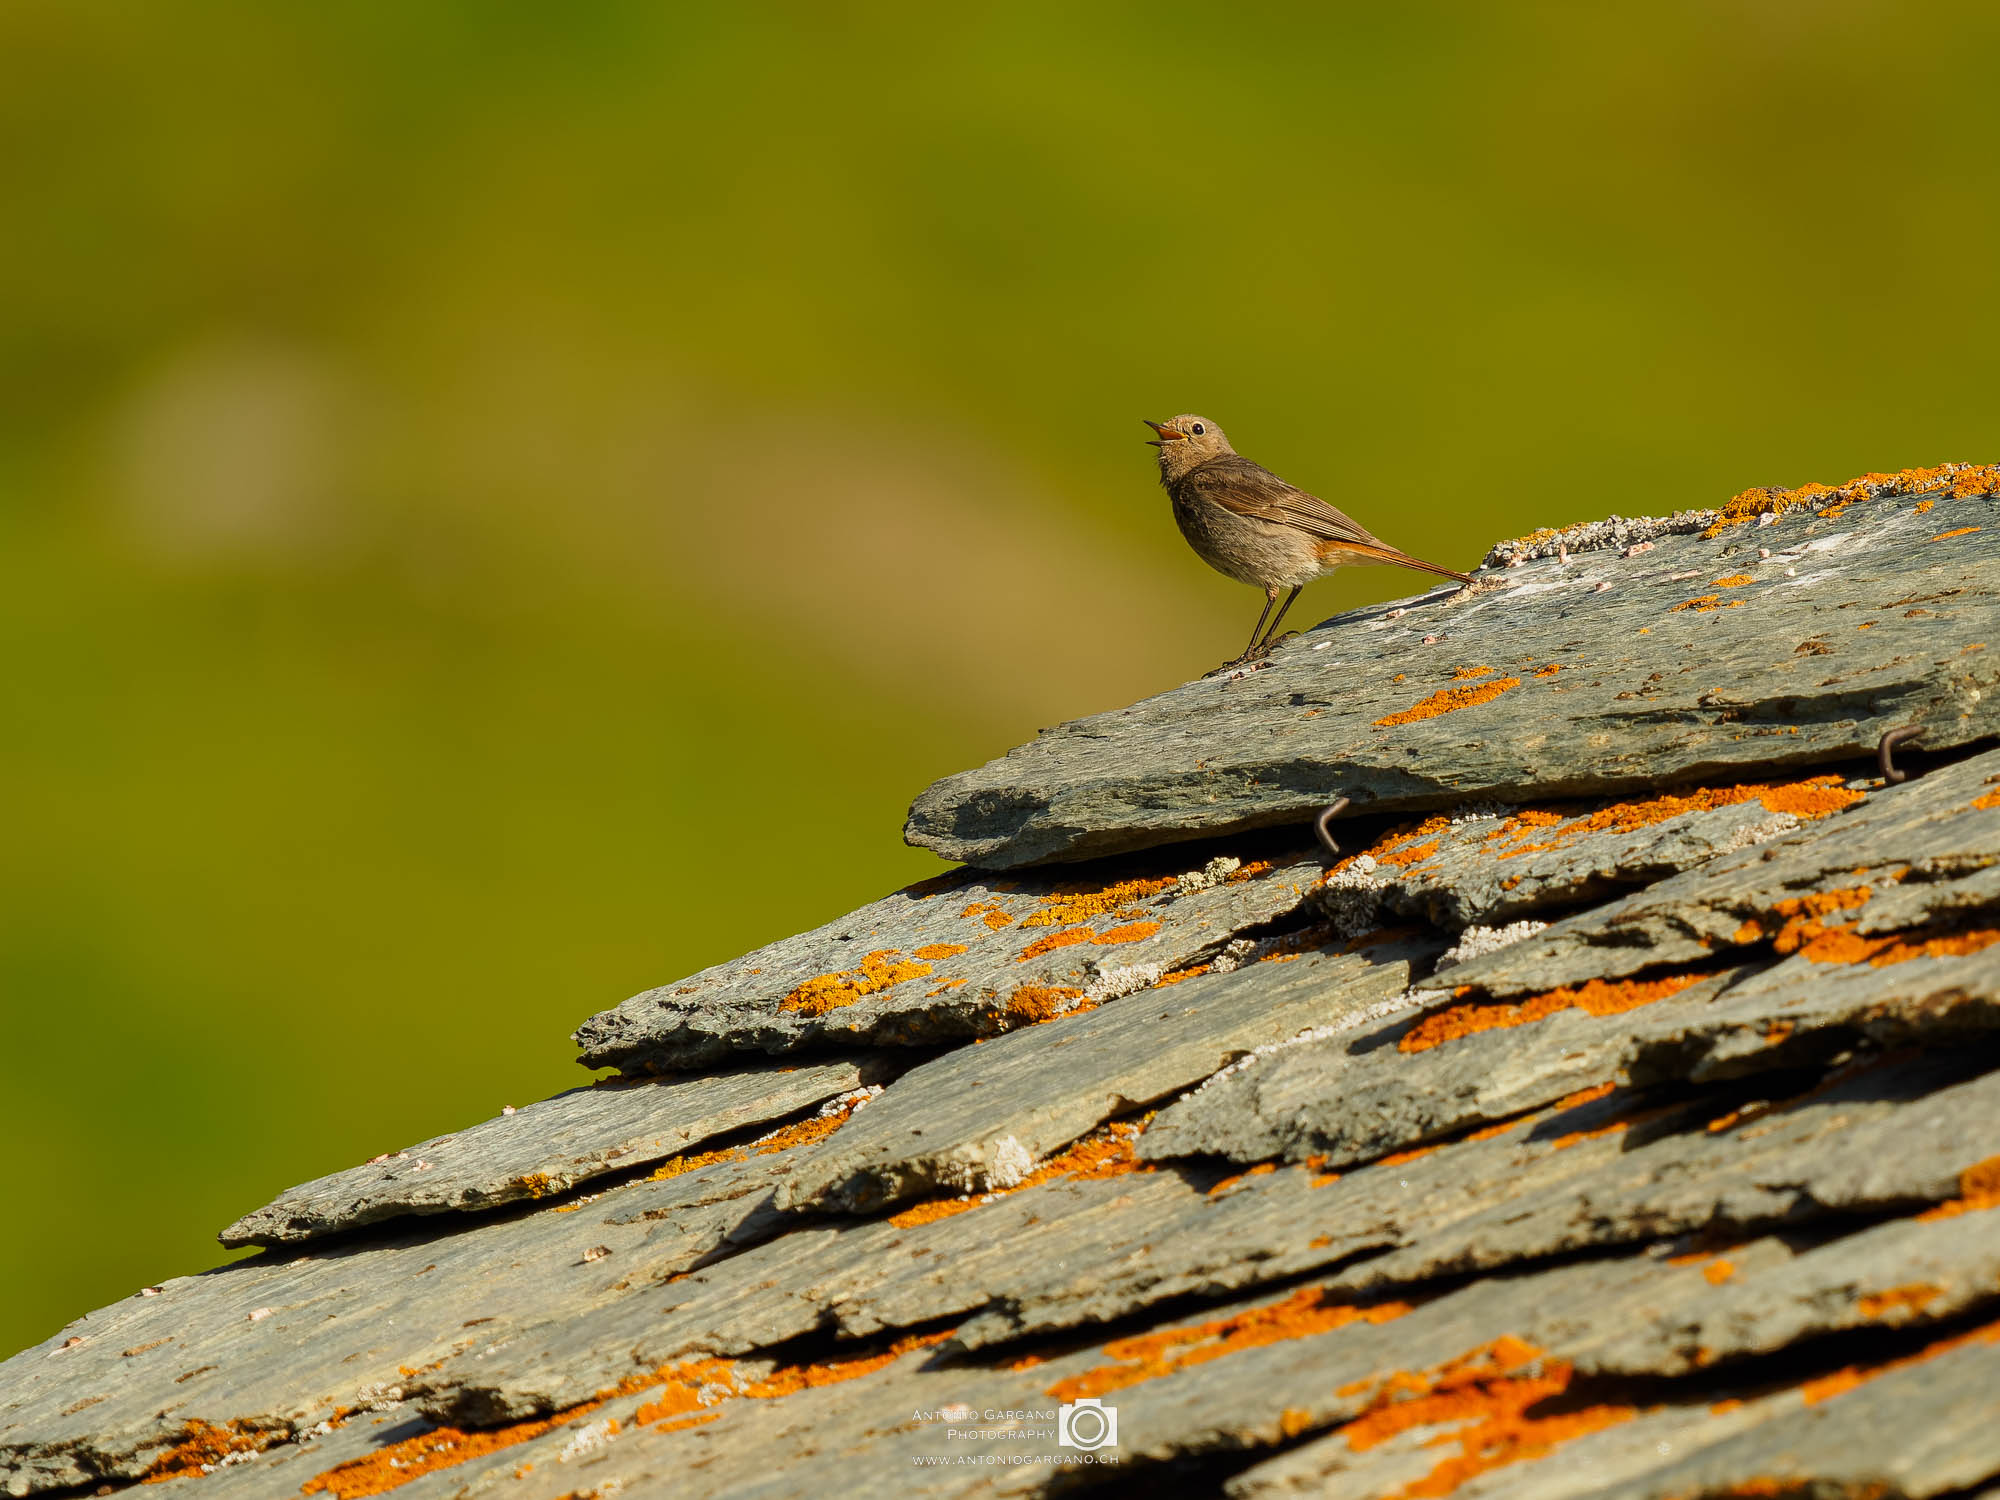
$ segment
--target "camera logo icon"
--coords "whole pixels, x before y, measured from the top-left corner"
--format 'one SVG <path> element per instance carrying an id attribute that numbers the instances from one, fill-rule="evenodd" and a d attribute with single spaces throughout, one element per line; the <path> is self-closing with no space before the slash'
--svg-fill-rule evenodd
<path id="1" fill-rule="evenodd" d="M 1058 1413 L 1058 1435 L 1059 1445 L 1085 1451 L 1117 1446 L 1117 1407 L 1104 1405 L 1098 1398 L 1081 1398 L 1074 1402 L 1061 1404 Z"/>

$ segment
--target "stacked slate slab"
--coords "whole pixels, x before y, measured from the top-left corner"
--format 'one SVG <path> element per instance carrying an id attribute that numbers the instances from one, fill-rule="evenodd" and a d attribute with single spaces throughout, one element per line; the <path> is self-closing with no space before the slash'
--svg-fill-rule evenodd
<path id="1" fill-rule="evenodd" d="M 289 1190 L 221 1231 L 251 1258 L 135 1293 L 0 1364 L 0 1493 L 111 1493 L 148 1480 L 189 1496 L 469 1496 L 1039 1494 L 1136 1485 L 1226 1496 L 1972 1495 L 2000 1485 L 2000 473 L 1954 466 L 1651 521 L 1614 520 L 1497 546 L 1473 586 L 1343 615 L 1282 644 L 1270 659 L 1059 730 L 920 796 L 907 834 L 964 865 L 807 933 L 639 995 L 584 1022 L 574 1038 L 599 1081 Z M 1918 727 L 1883 775 L 1879 739 Z M 1324 849 L 1310 823 L 1343 796 Z"/>

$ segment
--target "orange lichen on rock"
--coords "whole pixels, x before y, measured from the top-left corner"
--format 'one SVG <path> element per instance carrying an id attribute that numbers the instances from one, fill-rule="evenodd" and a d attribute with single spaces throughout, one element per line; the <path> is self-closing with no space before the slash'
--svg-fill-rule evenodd
<path id="1" fill-rule="evenodd" d="M 1726 605 L 1720 596 L 1714 594 L 1690 599 L 1674 606 L 1670 612 L 1682 612 L 1686 611 L 1705 612 L 1720 608 L 1737 606 L 1742 601 L 1729 601 Z"/>
<path id="2" fill-rule="evenodd" d="M 1428 839 L 1450 827 L 1450 817 L 1443 815 L 1434 815 L 1415 823 L 1401 823 L 1388 828 L 1367 848 L 1343 857 L 1322 874 L 1319 882 L 1323 884 L 1364 857 L 1379 863 L 1410 865 L 1435 852 L 1435 844 L 1426 851 L 1405 851 L 1403 846 Z"/>
<path id="3" fill-rule="evenodd" d="M 763 1378 L 741 1385 L 736 1394 L 749 1399 L 775 1399 L 804 1390 L 841 1383 L 879 1371 L 907 1353 L 941 1344 L 956 1331 L 947 1329 L 941 1332 L 904 1337 L 877 1354 L 820 1363 L 781 1367 Z"/>
<path id="4" fill-rule="evenodd" d="M 1158 933 L 1163 925 L 1155 920 L 1125 923 L 1095 934 L 1086 926 L 1068 928 L 1049 934 L 1030 943 L 1018 956 L 1017 961 L 1026 961 L 1065 947 L 1087 944 L 1107 946 L 1144 940 Z"/>
<path id="5" fill-rule="evenodd" d="M 1557 675 L 1561 669 L 1560 664 L 1550 663 L 1536 670 L 1532 675 L 1536 678 L 1545 678 Z"/>
<path id="6" fill-rule="evenodd" d="M 1983 529 L 1979 527 L 1965 527 L 1945 531 L 1931 538 L 1933 542 L 1940 541 L 1956 536 L 1975 533 Z"/>
<path id="7" fill-rule="evenodd" d="M 1087 927 L 1073 927 L 1050 933 L 1031 942 L 1017 957 L 1017 962 L 1025 962 L 1059 949 L 1088 943 L 1093 935 Z"/>
<path id="8" fill-rule="evenodd" d="M 956 1330 L 905 1337 L 881 1351 L 844 1360 L 780 1367 L 760 1377 L 746 1378 L 729 1359 L 703 1358 L 633 1376 L 577 1405 L 543 1417 L 495 1429 L 472 1431 L 443 1426 L 334 1467 L 303 1484 L 302 1494 L 326 1493 L 338 1500 L 354 1500 L 391 1491 L 423 1475 L 520 1444 L 598 1410 L 610 1399 L 653 1389 L 659 1394 L 633 1412 L 633 1422 L 667 1431 L 698 1425 L 720 1414 L 714 1408 L 731 1399 L 778 1399 L 806 1389 L 840 1383 L 879 1371 L 904 1354 L 943 1342 Z M 615 1420 L 608 1431 L 619 1431 Z"/>
<path id="9" fill-rule="evenodd" d="M 1756 488 L 1739 493 L 1722 508 L 1719 519 L 1702 534 L 1707 538 L 1766 514 L 1779 515 L 1803 507 L 1814 507 L 1823 517 L 1838 514 L 1846 505 L 1869 498 L 1944 492 L 1954 499 L 2000 491 L 2000 466 L 1951 463 L 1929 468 L 1909 469 L 1892 474 L 1870 472 L 1835 488 L 1811 483 L 1794 489 Z M 1932 502 L 1924 501 L 1916 509 L 1927 510 Z"/>
<path id="10" fill-rule="evenodd" d="M 1015 990 L 1007 1001 L 1000 1018 L 1014 1025 L 1029 1025 L 1096 1008 L 1094 1003 L 1085 1000 L 1082 989 L 1068 986 L 1024 986 Z"/>
<path id="11" fill-rule="evenodd" d="M 1877 968 L 1926 957 L 1935 958 L 1967 956 L 2000 942 L 2000 929 L 1988 928 L 1967 929 L 1929 936 L 1913 933 L 1863 937 L 1844 925 L 1821 929 L 1802 942 L 1797 951 L 1813 962 L 1843 964 L 1865 962 Z"/>
<path id="12" fill-rule="evenodd" d="M 997 930 L 1012 923 L 1013 919 L 997 902 L 987 901 L 972 904 L 963 909 L 959 915 L 963 920 L 979 916 L 990 930 Z"/>
<path id="13" fill-rule="evenodd" d="M 1153 988 L 1167 987 L 1209 972 L 1211 965 L 1201 964 L 1189 968 L 1167 972 L 1156 981 Z"/>
<path id="14" fill-rule="evenodd" d="M 1167 890 L 1176 884 L 1176 877 L 1168 877 L 1128 880 L 1105 886 L 1070 885 L 1042 897 L 1043 908 L 1022 919 L 1023 927 L 1065 926 L 1091 920 Z"/>
<path id="15" fill-rule="evenodd" d="M 1439 1143 L 1405 1150 L 1382 1158 L 1375 1164 L 1381 1167 L 1387 1168 L 1405 1165 L 1433 1154 L 1441 1148 Z"/>
<path id="16" fill-rule="evenodd" d="M 2000 942 L 2000 928 L 1978 927 L 1954 930 L 1914 929 L 1870 936 L 1861 935 L 1855 923 L 1825 923 L 1823 917 L 1864 906 L 1873 891 L 1868 885 L 1807 894 L 1774 903 L 1769 915 L 1781 923 L 1772 943 L 1778 954 L 1798 954 L 1815 963 L 1838 964 L 1866 963 L 1878 968 L 1925 957 L 1936 958 L 1968 956 Z M 1737 942 L 1757 941 L 1765 932 L 1765 919 L 1751 917 L 1734 934 Z"/>
<path id="17" fill-rule="evenodd" d="M 1912 1354 L 1874 1365 L 1853 1365 L 1805 1384 L 1800 1390 L 1806 1404 L 1816 1404 L 1849 1391 L 1878 1376 L 1915 1365 L 1957 1349 L 1977 1343 L 2000 1343 L 2000 1319 L 1965 1332 L 1937 1340 Z"/>
<path id="18" fill-rule="evenodd" d="M 305 1482 L 300 1491 L 306 1496 L 323 1493 L 337 1500 L 356 1500 L 389 1492 L 424 1475 L 523 1443 L 598 1409 L 602 1400 L 593 1400 L 551 1415 L 489 1430 L 466 1430 L 445 1425 L 333 1467 Z"/>
<path id="19" fill-rule="evenodd" d="M 2000 1206 L 2000 1156 L 1987 1158 L 1962 1172 L 1959 1178 L 1959 1197 L 1945 1201 L 1917 1217 L 1923 1221 L 1934 1221 L 1954 1217 L 1969 1212 L 1981 1211 Z"/>
<path id="20" fill-rule="evenodd" d="M 989 1202 L 1059 1178 L 1090 1180 L 1126 1174 L 1152 1172 L 1155 1167 L 1136 1158 L 1135 1143 L 1143 1128 L 1143 1121 L 1112 1121 L 1044 1161 L 1014 1185 L 980 1194 L 927 1200 L 890 1217 L 889 1222 L 899 1227 L 914 1227 L 965 1212 Z"/>
<path id="21" fill-rule="evenodd" d="M 1774 919 L 1780 924 L 1772 943 L 1777 952 L 1786 955 L 1797 951 L 1825 931 L 1821 919 L 1836 912 L 1858 909 L 1872 897 L 1872 887 L 1864 886 L 1808 893 L 1804 896 L 1784 899 L 1774 903 L 1764 917 L 1751 916 L 1735 934 L 1738 941 L 1755 941 L 1764 934 L 1767 920 Z"/>
<path id="22" fill-rule="evenodd" d="M 1388 852 L 1379 857 L 1378 863 L 1408 868 L 1436 854 L 1439 848 L 1439 840 L 1432 839 L 1420 844 L 1414 844 Z"/>
<path id="23" fill-rule="evenodd" d="M 1984 794 L 1974 799 L 1971 805 L 1974 809 L 1989 810 L 2000 807 L 2000 790 Z"/>
<path id="24" fill-rule="evenodd" d="M 1712 581 L 1711 587 L 1722 588 L 1734 588 L 1748 586 L 1754 583 L 1755 579 L 1751 575 L 1743 574 L 1732 574 Z"/>
<path id="25" fill-rule="evenodd" d="M 1326 1333 L 1356 1322 L 1383 1324 L 1413 1310 L 1408 1302 L 1383 1302 L 1366 1305 L 1337 1300 L 1322 1288 L 1310 1287 L 1299 1290 L 1280 1302 L 1193 1326 L 1146 1334 L 1107 1343 L 1102 1350 L 1114 1362 L 1059 1381 L 1044 1392 L 1049 1398 L 1064 1401 L 1100 1396 L 1236 1353 L 1282 1341 Z"/>
<path id="26" fill-rule="evenodd" d="M 1703 1271 L 1704 1279 L 1712 1285 L 1721 1285 L 1733 1277 L 1735 1270 L 1734 1264 L 1726 1259 L 1717 1259 L 1709 1264 Z"/>
<path id="27" fill-rule="evenodd" d="M 966 946 L 961 944 L 932 944 L 914 949 L 914 958 L 921 960 L 935 962 L 957 956 L 968 951 Z"/>
<path id="28" fill-rule="evenodd" d="M 1573 1007 L 1595 1017 L 1615 1015 L 1672 996 L 1710 976 L 1696 971 L 1647 980 L 1631 979 L 1612 981 L 1593 979 L 1577 987 L 1563 987 L 1518 1001 L 1474 1000 L 1459 1003 L 1425 1017 L 1399 1040 L 1398 1049 L 1405 1053 L 1417 1053 L 1471 1034 L 1536 1022 Z"/>
<path id="29" fill-rule="evenodd" d="M 1630 1128 L 1631 1120 L 1619 1119 L 1593 1129 L 1569 1132 L 1553 1139 L 1550 1143 L 1551 1150 L 1564 1150 L 1587 1141 L 1599 1139 L 1609 1135 L 1621 1134 Z"/>
<path id="30" fill-rule="evenodd" d="M 234 1455 L 259 1452 L 283 1440 L 288 1434 L 285 1427 L 258 1428 L 242 1422 L 214 1424 L 199 1420 L 190 1420 L 183 1424 L 179 1440 L 156 1458 L 143 1477 L 142 1483 L 155 1483 L 205 1472 Z"/>
<path id="31" fill-rule="evenodd" d="M 1474 667 L 1461 667 L 1454 672 L 1453 681 L 1472 681 L 1491 675 L 1493 669 L 1489 666 L 1478 666 Z"/>
<path id="32" fill-rule="evenodd" d="M 653 1170 L 648 1180 L 663 1181 L 710 1166 L 744 1159 L 747 1154 L 746 1147 L 730 1147 L 695 1153 L 685 1153 L 669 1158 Z"/>
<path id="33" fill-rule="evenodd" d="M 848 1104 L 780 1128 L 748 1144 L 674 1156 L 662 1163 L 652 1171 L 648 1180 L 663 1181 L 713 1165 L 746 1160 L 753 1155 L 771 1154 L 822 1141 L 836 1131 L 851 1115 L 856 1105 Z M 581 1205 L 570 1205 L 555 1211 L 564 1212 Z"/>
<path id="34" fill-rule="evenodd" d="M 1473 686 L 1442 689 L 1409 708 L 1373 721 L 1377 727 L 1396 727 L 1437 717 L 1449 713 L 1487 703 L 1521 684 L 1519 677 L 1505 677 Z"/>
<path id="35" fill-rule="evenodd" d="M 1455 1443 L 1460 1451 L 1392 1494 L 1402 1500 L 1447 1495 L 1477 1475 L 1514 1463 L 1540 1458 L 1562 1444 L 1635 1417 L 1638 1408 L 1621 1405 L 1592 1405 L 1540 1416 L 1530 1415 L 1535 1407 L 1566 1393 L 1574 1376 L 1571 1365 L 1560 1360 L 1535 1363 L 1541 1351 L 1516 1339 L 1503 1338 L 1431 1374 L 1402 1373 L 1389 1377 L 1367 1410 L 1339 1430 L 1353 1451 L 1366 1451 L 1415 1428 L 1456 1427 L 1429 1440 L 1432 1447 Z"/>
<path id="36" fill-rule="evenodd" d="M 1145 940 L 1158 933 L 1163 925 L 1155 920 L 1128 923 L 1108 929 L 1092 938 L 1093 944 L 1101 946 L 1121 944 Z"/>
<path id="37" fill-rule="evenodd" d="M 781 1009 L 811 1015 L 823 1015 L 834 1009 L 851 1005 L 864 997 L 909 980 L 927 976 L 932 972 L 930 963 L 910 960 L 895 961 L 900 951 L 892 949 L 865 954 L 859 968 L 820 975 L 797 986 L 781 1003 Z"/>
<path id="38" fill-rule="evenodd" d="M 1216 1198 L 1245 1179 L 1273 1174 L 1276 1170 L 1276 1163 L 1264 1162 L 1250 1167 L 1241 1172 L 1230 1175 L 1217 1182 L 1207 1190 L 1207 1197 Z"/>
<path id="39" fill-rule="evenodd" d="M 1561 1111 L 1582 1106 L 1606 1097 L 1615 1091 L 1617 1085 L 1615 1081 L 1607 1081 L 1598 1085 L 1575 1092 L 1558 1100 L 1553 1108 L 1557 1111 Z"/>
<path id="40" fill-rule="evenodd" d="M 1599 833 L 1629 833 L 1688 813 L 1701 812 L 1757 800 L 1771 813 L 1786 813 L 1805 821 L 1820 818 L 1864 800 L 1865 793 L 1848 789 L 1838 775 L 1820 775 L 1793 782 L 1746 783 L 1613 803 L 1575 819 L 1547 810 L 1529 809 L 1513 814 L 1487 839 L 1515 845 L 1499 855 L 1501 859 L 1558 848 L 1576 838 Z M 1557 830 L 1549 838 L 1523 843 L 1532 832 L 1550 828 Z"/>
<path id="41" fill-rule="evenodd" d="M 838 1129 L 853 1112 L 849 1107 L 831 1113 L 820 1115 L 783 1127 L 752 1143 L 744 1149 L 751 1155 L 772 1154 L 823 1141 Z"/>
<path id="42" fill-rule="evenodd" d="M 1863 1317 L 1873 1320 L 1901 1321 L 1921 1313 L 1928 1304 L 1944 1294 L 1944 1289 L 1933 1284 L 1918 1282 L 1888 1289 L 1880 1293 L 1864 1295 L 1857 1300 L 1857 1308 Z"/>

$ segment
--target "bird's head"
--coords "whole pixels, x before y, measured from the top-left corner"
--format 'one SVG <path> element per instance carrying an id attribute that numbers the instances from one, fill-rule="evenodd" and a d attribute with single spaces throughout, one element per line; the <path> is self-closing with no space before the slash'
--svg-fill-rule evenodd
<path id="1" fill-rule="evenodd" d="M 1158 436 L 1150 442 L 1160 450 L 1159 461 L 1163 478 L 1170 480 L 1215 457 L 1234 452 L 1222 430 L 1206 418 L 1193 414 L 1183 414 L 1165 422 L 1145 422 Z"/>

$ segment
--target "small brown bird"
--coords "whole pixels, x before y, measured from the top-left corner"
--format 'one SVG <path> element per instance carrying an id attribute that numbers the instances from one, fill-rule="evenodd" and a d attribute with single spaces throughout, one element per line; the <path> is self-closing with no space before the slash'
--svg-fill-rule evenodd
<path id="1" fill-rule="evenodd" d="M 1161 483 L 1170 495 L 1179 529 L 1197 554 L 1212 567 L 1230 577 L 1263 589 L 1267 600 L 1244 654 L 1224 664 L 1225 668 L 1259 658 L 1275 643 L 1277 628 L 1304 585 L 1347 564 L 1388 564 L 1429 572 L 1470 584 L 1471 576 L 1410 555 L 1382 542 L 1339 510 L 1236 453 L 1219 426 L 1198 415 L 1184 414 L 1164 423 L 1145 421 L 1156 433 Z M 1291 590 L 1266 631 L 1265 623 L 1283 587 Z"/>

